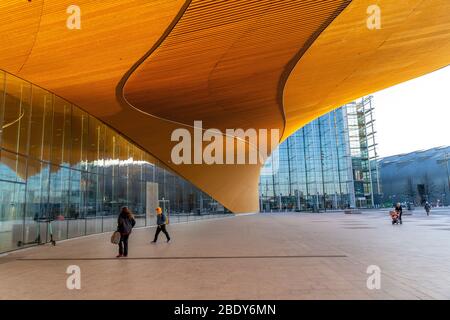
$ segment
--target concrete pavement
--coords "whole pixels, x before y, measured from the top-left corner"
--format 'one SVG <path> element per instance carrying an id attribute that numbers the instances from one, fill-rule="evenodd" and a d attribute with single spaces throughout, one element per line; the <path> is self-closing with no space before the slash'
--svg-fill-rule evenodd
<path id="1" fill-rule="evenodd" d="M 450 299 L 450 211 L 435 209 L 429 218 L 418 208 L 412 216 L 405 216 L 403 225 L 392 226 L 386 211 L 365 211 L 361 214 L 347 215 L 343 213 L 277 213 L 240 216 L 218 220 L 206 220 L 188 224 L 169 225 L 169 230 L 174 242 L 167 244 L 162 233 L 158 245 L 149 244 L 155 228 L 136 229 L 130 237 L 130 251 L 128 259 L 116 259 L 117 247 L 109 243 L 110 234 L 102 234 L 60 242 L 56 247 L 42 246 L 14 252 L 0 258 L 0 299 L 433 299 Z M 81 290 L 68 290 L 65 284 L 69 275 L 65 272 L 70 265 L 79 266 L 81 271 Z M 381 269 L 381 288 L 372 290 L 367 288 L 367 268 L 373 264 Z"/>

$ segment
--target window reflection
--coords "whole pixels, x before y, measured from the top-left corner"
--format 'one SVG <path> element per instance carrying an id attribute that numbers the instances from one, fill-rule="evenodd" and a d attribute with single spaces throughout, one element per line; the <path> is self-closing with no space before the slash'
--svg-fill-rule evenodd
<path id="1" fill-rule="evenodd" d="M 55 97 L 53 107 L 53 119 L 52 142 L 52 163 L 64 166 L 69 166 L 71 149 L 71 116 L 72 106 L 66 101 L 58 97 Z"/>
<path id="2" fill-rule="evenodd" d="M 165 169 L 154 157 L 138 148 L 115 131 L 77 107 L 45 90 L 0 70 L 0 156 L 0 252 L 11 250 L 21 245 L 31 245 L 50 241 L 49 223 L 51 223 L 53 238 L 57 240 L 113 230 L 116 226 L 116 218 L 121 206 L 129 206 L 136 215 L 138 227 L 155 223 L 153 214 L 147 215 L 147 192 L 157 192 L 159 201 L 156 205 L 163 205 L 169 211 L 174 222 L 188 220 L 187 216 L 201 217 L 200 213 L 224 214 L 224 208 L 189 183 Z M 148 189 L 147 183 L 157 183 L 157 187 Z"/>
<path id="3" fill-rule="evenodd" d="M 53 123 L 52 119 L 53 107 L 53 95 L 42 89 L 37 87 L 33 87 L 32 104 L 31 121 L 30 126 L 32 134 L 30 134 L 29 151 L 30 157 L 47 161 L 50 161 L 50 154 L 52 127 Z"/>
<path id="4" fill-rule="evenodd" d="M 28 154 L 28 137 L 29 127 L 30 109 L 31 85 L 8 74 L 6 76 L 6 83 L 4 87 L 5 92 L 4 97 L 4 104 L 5 106 L 2 111 L 3 115 L 2 132 L 2 147 L 13 152 L 24 154 Z"/>
<path id="5" fill-rule="evenodd" d="M 26 174 L 27 166 L 25 157 L 5 150 L 4 149 L 0 151 L 0 180 L 15 182 L 25 182 L 26 178 Z"/>

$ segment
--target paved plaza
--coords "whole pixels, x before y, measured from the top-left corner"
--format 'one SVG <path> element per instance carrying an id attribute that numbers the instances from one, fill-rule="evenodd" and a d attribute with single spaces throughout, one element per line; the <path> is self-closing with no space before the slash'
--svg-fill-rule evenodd
<path id="1" fill-rule="evenodd" d="M 428 218 L 420 207 L 410 215 L 405 215 L 403 225 L 392 225 L 386 210 L 364 211 L 360 214 L 345 214 L 341 212 L 313 213 L 266 213 L 170 225 L 169 230 L 174 242 L 167 244 L 162 233 L 157 245 L 150 244 L 155 228 L 136 229 L 131 236 L 129 258 L 116 260 L 117 248 L 109 242 L 110 233 L 89 236 L 60 242 L 54 247 L 47 245 L 17 251 L 0 257 L 0 299 L 450 299 L 450 209 L 434 209 Z M 81 271 L 81 290 L 70 290 L 66 288 L 67 268 L 71 265 L 79 266 Z M 381 289 L 367 289 L 368 266 L 378 266 L 381 271 Z"/>

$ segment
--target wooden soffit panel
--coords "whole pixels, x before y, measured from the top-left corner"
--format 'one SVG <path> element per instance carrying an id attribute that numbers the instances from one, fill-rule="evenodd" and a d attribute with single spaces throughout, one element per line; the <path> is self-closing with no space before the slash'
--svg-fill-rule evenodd
<path id="1" fill-rule="evenodd" d="M 220 1 L 204 1 L 194 0 L 171 32 L 158 48 L 132 73 L 124 88 L 125 97 L 130 104 L 146 113 L 165 119 L 190 125 L 196 120 L 201 120 L 205 128 L 217 128 L 223 130 L 227 128 L 276 128 L 282 131 L 284 127 L 284 118 L 281 93 L 287 75 L 298 59 L 322 30 L 342 11 L 349 2 L 345 0 L 311 1 L 236 0 Z"/>
<path id="2" fill-rule="evenodd" d="M 76 2 L 82 11 L 82 30 L 70 30 L 66 27 L 67 7 L 72 5 L 71 1 L 60 0 L 41 2 L 28 22 L 38 23 L 37 28 L 17 29 L 28 34 L 33 41 L 25 43 L 22 56 L 7 50 L 0 68 L 19 76 L 56 93 L 109 124 L 149 152 L 170 168 L 212 196 L 234 212 L 258 211 L 258 184 L 260 165 L 172 165 L 170 156 L 173 145 L 170 140 L 171 133 L 177 128 L 185 128 L 192 133 L 193 129 L 187 117 L 178 122 L 147 112 L 146 106 L 155 102 L 146 100 L 144 106 L 129 105 L 123 94 L 122 87 L 138 66 L 147 66 L 147 58 L 153 58 L 154 49 L 168 41 L 175 54 L 164 51 L 164 61 L 158 68 L 159 81 L 155 76 L 133 91 L 146 96 L 161 82 L 168 83 L 165 74 L 172 72 L 172 68 L 180 68 L 178 75 L 201 74 L 195 81 L 179 83 L 167 88 L 166 98 L 171 99 L 174 87 L 184 91 L 185 98 L 198 102 L 196 94 L 203 94 L 204 85 L 208 85 L 212 100 L 219 104 L 219 109 L 194 115 L 196 119 L 206 121 L 205 128 L 217 124 L 217 128 L 284 128 L 279 87 L 285 80 L 285 70 L 294 66 L 297 56 L 332 18 L 348 1 L 324 0 L 313 15 L 316 1 L 144 1 L 125 1 L 103 2 L 83 0 Z M 172 65 L 173 59 L 182 59 L 179 54 L 184 53 L 195 59 L 193 53 L 208 41 L 213 45 L 205 50 L 205 69 L 200 59 L 197 65 L 190 63 L 190 71 L 178 61 Z M 8 14 L 19 14 L 23 9 L 23 1 L 8 0 Z M 235 72 L 234 60 L 243 60 L 238 67 L 245 77 Z M 253 90 L 253 81 L 265 84 L 263 89 Z M 183 22 L 175 33 L 174 28 L 181 17 Z M 203 43 L 196 38 L 208 36 L 209 40 Z M 228 14 L 230 10 L 236 15 L 236 21 Z M 188 116 L 195 113 L 191 110 L 182 114 Z M 250 73 L 244 69 L 255 64 Z M 237 82 L 243 89 L 235 92 Z M 302 14 L 307 24 L 300 24 Z M 195 87 L 192 92 L 182 87 Z M 167 40 L 172 31 L 175 38 Z M 261 108 L 256 108 L 251 104 L 261 104 Z M 204 104 L 206 110 L 212 105 Z M 193 45 L 186 47 L 186 41 Z M 4 28 L 2 34 L 9 30 Z"/>
<path id="3" fill-rule="evenodd" d="M 316 40 L 301 58 L 291 73 L 284 89 L 284 108 L 286 116 L 286 128 L 283 140 L 305 124 L 337 107 L 363 96 L 420 76 L 446 66 L 450 63 L 450 0 L 401 0 L 397 1 L 383 0 L 353 0 L 351 4 L 338 16 Z M 381 29 L 371 29 L 367 28 L 368 7 L 375 4 L 380 8 Z"/>

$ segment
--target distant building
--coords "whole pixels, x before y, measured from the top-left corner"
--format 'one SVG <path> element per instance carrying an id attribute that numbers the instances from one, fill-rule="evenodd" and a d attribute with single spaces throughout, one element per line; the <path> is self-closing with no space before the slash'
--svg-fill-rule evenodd
<path id="1" fill-rule="evenodd" d="M 450 176 L 449 174 L 450 146 L 412 152 L 383 158 L 379 162 L 380 173 L 384 195 L 383 201 L 388 204 L 399 202 L 413 202 L 417 205 L 422 205 L 425 201 L 429 201 L 436 205 L 450 205 Z"/>
<path id="2" fill-rule="evenodd" d="M 357 101 L 347 104 L 313 121 L 286 139 L 273 154 L 266 163 L 261 173 L 260 182 L 260 205 L 262 211 L 279 210 L 294 210 L 299 211 L 333 209 L 353 207 L 375 207 L 379 205 L 381 191 L 378 176 L 377 158 L 372 97 L 365 97 Z"/>

